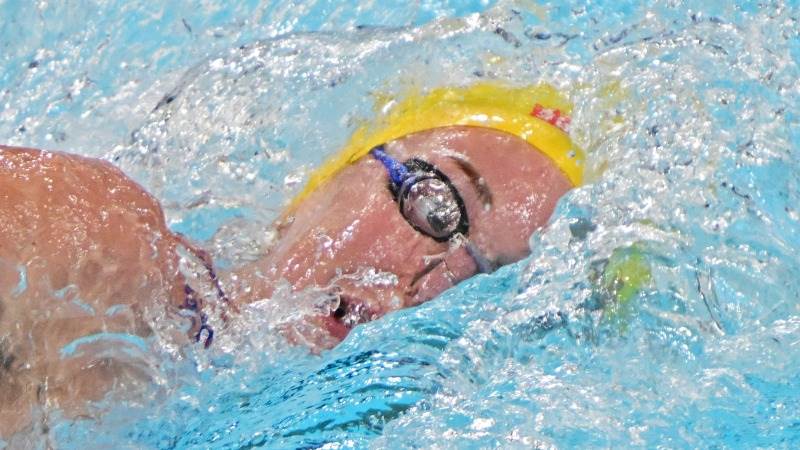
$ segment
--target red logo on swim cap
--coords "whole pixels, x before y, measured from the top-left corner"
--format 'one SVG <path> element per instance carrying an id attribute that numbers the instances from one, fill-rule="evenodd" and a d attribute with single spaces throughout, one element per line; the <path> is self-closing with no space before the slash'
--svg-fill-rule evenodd
<path id="1" fill-rule="evenodd" d="M 562 114 L 559 109 L 553 109 L 545 108 L 540 104 L 537 103 L 534 107 L 530 114 L 532 116 L 540 119 L 550 124 L 555 126 L 565 132 L 567 132 L 571 121 L 571 117 Z"/>

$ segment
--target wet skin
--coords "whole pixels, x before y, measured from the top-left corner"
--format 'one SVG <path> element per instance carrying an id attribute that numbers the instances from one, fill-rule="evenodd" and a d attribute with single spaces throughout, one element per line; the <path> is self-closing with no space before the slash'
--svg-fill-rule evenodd
<path id="1" fill-rule="evenodd" d="M 187 280 L 177 266 L 186 243 L 167 228 L 159 203 L 111 164 L 68 154 L 0 146 L 0 437 L 31 421 L 27 412 L 32 404 L 47 404 L 81 414 L 84 401 L 98 399 L 110 391 L 151 386 L 141 366 L 88 350 L 64 357 L 63 348 L 78 338 L 98 333 L 128 333 L 144 337 L 153 335 L 151 315 L 165 309 L 174 312 L 186 307 L 186 284 L 206 286 L 208 280 Z M 286 280 L 294 290 L 317 289 L 336 294 L 341 301 L 337 308 L 310 319 L 326 333 L 304 340 L 319 348 L 331 347 L 341 340 L 355 325 L 428 300 L 478 271 L 465 247 L 437 241 L 418 232 L 403 218 L 387 186 L 387 172 L 379 162 L 368 156 L 343 169 L 278 221 L 279 241 L 263 259 L 222 276 L 222 285 L 234 305 L 270 298 L 277 281 Z M 484 128 L 446 127 L 410 135 L 386 145 L 386 152 L 400 161 L 415 157 L 431 163 L 448 176 L 464 200 L 470 224 L 468 240 L 497 266 L 519 260 L 528 253 L 528 236 L 546 223 L 558 199 L 571 188 L 569 181 L 549 159 L 515 136 Z M 386 274 L 391 283 L 367 284 L 346 277 L 368 268 Z M 196 321 L 190 335 L 198 331 Z"/>

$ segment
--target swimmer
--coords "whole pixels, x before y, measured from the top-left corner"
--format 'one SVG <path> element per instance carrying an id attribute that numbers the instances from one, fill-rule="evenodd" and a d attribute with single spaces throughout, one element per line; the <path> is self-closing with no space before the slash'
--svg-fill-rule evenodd
<path id="1" fill-rule="evenodd" d="M 236 321 L 236 306 L 271 297 L 281 282 L 297 292 L 315 289 L 335 299 L 330 311 L 310 319 L 324 333 L 286 337 L 318 348 L 330 348 L 343 339 L 353 327 L 399 309 L 421 304 L 468 277 L 520 260 L 528 254 L 529 235 L 546 224 L 559 198 L 581 182 L 582 154 L 566 134 L 570 104 L 550 86 L 510 87 L 487 83 L 458 88 L 441 88 L 402 100 L 373 122 L 358 129 L 343 150 L 311 176 L 308 184 L 276 221 L 278 240 L 262 260 L 219 274 L 206 252 L 169 229 L 158 201 L 108 162 L 64 153 L 0 146 L 0 436 L 6 436 L 32 422 L 31 407 L 38 404 L 80 415 L 87 400 L 98 400 L 111 391 L 134 389 L 144 377 L 141 367 L 114 356 L 105 345 L 111 340 L 129 352 L 143 352 L 165 307 L 177 318 L 188 317 L 193 323 L 186 344 L 212 345 L 215 330 L 206 321 L 210 301 L 225 306 L 227 321 Z M 181 267 L 181 258 L 196 261 L 201 276 L 193 276 Z M 381 283 L 364 282 L 365 273 L 380 274 Z"/>

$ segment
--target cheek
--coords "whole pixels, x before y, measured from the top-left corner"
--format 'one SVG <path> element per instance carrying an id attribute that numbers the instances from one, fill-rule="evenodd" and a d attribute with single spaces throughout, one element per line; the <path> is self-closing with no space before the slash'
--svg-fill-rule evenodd
<path id="1" fill-rule="evenodd" d="M 476 245 L 486 253 L 486 257 L 494 261 L 499 265 L 503 265 L 515 262 L 525 257 L 529 253 L 528 238 L 537 228 L 526 222 L 521 222 L 518 217 L 508 216 L 505 222 L 499 223 L 489 232 L 484 234 L 480 240 L 476 239 Z"/>
<path id="2" fill-rule="evenodd" d="M 298 289 L 306 284 L 305 279 L 319 286 L 326 285 L 339 273 L 350 274 L 369 268 L 396 275 L 400 281 L 400 289 L 423 263 L 423 256 L 435 253 L 440 245 L 422 236 L 410 227 L 398 212 L 391 197 L 354 210 L 331 213 L 326 220 L 319 223 L 297 240 L 288 253 L 287 261 L 292 266 L 290 270 L 299 276 L 291 281 Z"/>

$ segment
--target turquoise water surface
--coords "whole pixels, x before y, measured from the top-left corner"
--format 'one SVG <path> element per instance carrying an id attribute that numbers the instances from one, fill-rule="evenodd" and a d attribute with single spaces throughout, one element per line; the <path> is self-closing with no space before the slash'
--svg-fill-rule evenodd
<path id="1" fill-rule="evenodd" d="M 276 329 L 313 300 L 281 293 L 245 311 L 245 320 L 223 331 L 212 349 L 191 348 L 185 355 L 156 339 L 149 344 L 161 359 L 151 399 L 99 405 L 93 418 L 65 421 L 55 411 L 49 429 L 0 443 L 0 448 L 229 448 L 798 448 L 800 439 L 800 161 L 800 4 L 657 1 L 650 6 L 624 1 L 325 2 L 172 2 L 110 1 L 28 2 L 0 0 L 0 139 L 5 143 L 69 151 L 113 160 L 163 202 L 170 226 L 204 244 L 224 266 L 236 265 L 263 253 L 270 243 L 269 224 L 312 169 L 344 143 L 361 118 L 370 118 L 376 96 L 492 78 L 519 84 L 546 80 L 564 90 L 575 103 L 572 133 L 588 154 L 587 183 L 562 199 L 548 227 L 531 237 L 532 255 L 524 261 L 466 281 L 425 305 L 358 327 L 341 346 L 319 355 L 286 344 Z M 643 282 L 627 295 L 604 281 L 617 263 L 634 260 Z"/>

